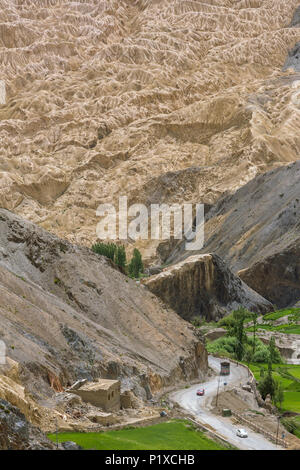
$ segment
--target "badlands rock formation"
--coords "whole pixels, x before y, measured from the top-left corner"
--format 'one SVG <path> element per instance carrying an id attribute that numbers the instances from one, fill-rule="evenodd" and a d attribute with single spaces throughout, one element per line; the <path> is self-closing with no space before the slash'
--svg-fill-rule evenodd
<path id="1" fill-rule="evenodd" d="M 6 104 L 0 105 L 0 206 L 12 210 L 60 236 L 78 244 L 89 244 L 96 239 L 96 209 L 101 202 L 116 202 L 120 194 L 128 195 L 130 200 L 149 204 L 157 199 L 161 202 L 193 201 L 213 203 L 226 191 L 234 191 L 259 173 L 297 159 L 299 154 L 299 90 L 300 76 L 292 69 L 282 70 L 289 53 L 300 40 L 300 31 L 297 10 L 300 0 L 82 0 L 76 3 L 65 0 L 35 0 L 33 9 L 31 1 L 0 0 L 1 79 L 6 83 Z M 156 244 L 141 244 L 147 259 L 155 257 Z M 174 183 L 166 188 L 163 182 L 166 174 Z"/>
<path id="2" fill-rule="evenodd" d="M 11 375 L 8 380 L 0 376 L 0 397 L 11 400 L 14 404 L 26 411 L 26 400 L 31 407 L 27 392 L 40 403 L 53 395 L 54 391 L 60 392 L 78 379 L 119 378 L 124 389 L 131 389 L 144 400 L 163 387 L 202 376 L 207 368 L 207 353 L 201 340 L 195 336 L 193 327 L 183 320 L 173 311 L 162 306 L 157 298 L 146 289 L 124 275 L 106 259 L 85 248 L 77 247 L 2 209 L 0 215 L 0 334 L 7 347 L 6 355 L 19 364 L 20 387 L 18 394 L 12 383 L 18 380 Z M 4 395 L 10 387 L 10 395 Z M 26 394 L 21 387 L 26 386 Z"/>
<path id="3" fill-rule="evenodd" d="M 156 295 L 163 299 L 165 303 L 175 310 L 185 319 L 190 320 L 196 317 L 202 317 L 209 321 L 217 321 L 226 314 L 240 307 L 243 307 L 255 312 L 265 313 L 273 309 L 273 305 L 251 289 L 228 269 L 222 260 L 216 255 L 207 254 L 205 255 L 191 256 L 180 263 L 164 269 L 162 272 L 143 281 L 146 286 Z"/>
<path id="4" fill-rule="evenodd" d="M 205 245 L 202 252 L 213 252 L 218 254 L 247 284 L 264 297 L 280 307 L 296 304 L 300 297 L 300 161 L 271 171 L 263 175 L 258 176 L 235 193 L 220 200 L 208 213 L 205 228 Z M 180 243 L 168 260 L 173 262 L 184 259 L 188 254 Z"/>

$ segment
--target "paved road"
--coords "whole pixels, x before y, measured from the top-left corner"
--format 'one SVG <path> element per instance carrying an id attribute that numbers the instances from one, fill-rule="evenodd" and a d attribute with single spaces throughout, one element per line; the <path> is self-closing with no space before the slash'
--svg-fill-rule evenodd
<path id="1" fill-rule="evenodd" d="M 240 438 L 236 436 L 237 425 L 233 425 L 230 418 L 225 418 L 221 416 L 217 416 L 210 412 L 212 399 L 217 394 L 219 376 L 220 377 L 219 385 L 222 392 L 225 388 L 224 383 L 225 379 L 227 383 L 226 389 L 230 389 L 231 387 L 247 380 L 248 374 L 246 369 L 231 363 L 231 372 L 229 376 L 222 377 L 218 375 L 203 383 L 191 386 L 189 389 L 184 389 L 170 394 L 170 398 L 194 415 L 197 420 L 212 427 L 223 437 L 229 442 L 240 449 L 245 450 L 278 450 L 282 448 L 269 441 L 260 434 L 256 433 L 242 424 L 241 426 L 247 430 L 248 438 Z M 209 366 L 219 374 L 220 368 L 220 359 L 209 356 Z M 196 390 L 201 387 L 205 388 L 205 396 L 199 398 L 196 394 Z"/>

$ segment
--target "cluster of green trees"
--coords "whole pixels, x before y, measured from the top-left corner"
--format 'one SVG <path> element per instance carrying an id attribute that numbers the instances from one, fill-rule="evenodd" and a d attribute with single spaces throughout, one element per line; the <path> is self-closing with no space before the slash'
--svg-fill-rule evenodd
<path id="1" fill-rule="evenodd" d="M 96 243 L 91 247 L 92 251 L 98 254 L 105 256 L 110 259 L 116 264 L 121 267 L 125 268 L 126 264 L 126 254 L 125 247 L 122 245 L 118 245 L 114 243 Z"/>
<path id="2" fill-rule="evenodd" d="M 243 361 L 247 363 L 268 363 L 270 353 L 268 345 L 264 344 L 260 339 L 248 336 L 242 344 L 242 347 L 237 338 L 233 336 L 225 336 L 207 344 L 207 349 L 210 353 L 215 354 L 213 353 L 227 356 L 231 358 Z M 281 357 L 279 352 L 276 348 L 276 359 L 273 363 L 281 363 Z M 239 358 L 241 353 L 241 349 L 243 352 L 241 359 L 237 359 Z"/>
<path id="3" fill-rule="evenodd" d="M 267 363 L 270 361 L 275 364 L 280 364 L 282 361 L 279 351 L 275 345 L 274 339 L 271 340 L 269 345 L 264 344 L 256 335 L 257 321 L 257 314 L 250 312 L 244 308 L 240 308 L 234 311 L 229 315 L 218 322 L 218 326 L 225 326 L 227 330 L 227 335 L 207 345 L 208 351 L 214 353 L 224 354 L 235 359 L 249 363 Z M 252 321 L 253 329 L 253 336 L 247 336 L 245 328 L 245 323 Z"/>
<path id="4" fill-rule="evenodd" d="M 223 354 L 227 355 L 235 359 L 249 363 L 268 363 L 271 355 L 273 363 L 281 363 L 282 361 L 279 351 L 276 347 L 270 349 L 267 345 L 257 338 L 256 334 L 257 324 L 257 313 L 252 313 L 243 308 L 240 308 L 234 311 L 229 315 L 218 322 L 218 326 L 225 326 L 227 330 L 227 335 L 219 339 L 208 345 L 209 352 Z M 253 336 L 247 336 L 245 328 L 245 323 L 252 321 L 253 329 Z"/>
<path id="5" fill-rule="evenodd" d="M 249 363 L 251 362 L 256 363 L 267 363 L 270 361 L 273 363 L 281 363 L 282 361 L 279 351 L 276 347 L 274 338 L 271 339 L 269 346 L 266 345 L 256 337 L 257 322 L 258 314 L 250 312 L 243 308 L 239 308 L 238 310 L 232 312 L 232 313 L 227 321 L 227 336 L 235 338 L 234 356 L 238 360 L 242 360 Z M 253 330 L 253 336 L 251 337 L 247 336 L 245 329 L 244 324 L 252 320 Z"/>
<path id="6" fill-rule="evenodd" d="M 139 278 L 144 271 L 144 267 L 141 254 L 139 250 L 135 248 L 133 252 L 133 256 L 129 263 L 127 263 L 126 251 L 124 245 L 118 245 L 114 243 L 105 243 L 101 242 L 95 244 L 91 247 L 92 251 L 98 254 L 105 256 L 113 261 L 117 265 L 122 268 L 122 270 L 132 278 Z"/>

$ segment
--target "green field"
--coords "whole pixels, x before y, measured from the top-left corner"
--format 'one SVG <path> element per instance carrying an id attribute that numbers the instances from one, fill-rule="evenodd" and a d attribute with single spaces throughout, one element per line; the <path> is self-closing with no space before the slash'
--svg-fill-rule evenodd
<path id="1" fill-rule="evenodd" d="M 286 324 L 275 326 L 270 324 L 266 324 L 266 325 L 262 324 L 258 325 L 256 329 L 257 331 L 262 330 L 272 331 L 277 332 L 288 334 L 300 334 L 300 325 L 288 323 Z M 250 327 L 245 330 L 248 332 L 254 332 L 254 327 Z"/>
<path id="2" fill-rule="evenodd" d="M 206 437 L 204 433 L 197 431 L 193 424 L 183 420 L 173 420 L 167 422 L 140 428 L 125 428 L 121 430 L 92 433 L 62 433 L 58 434 L 58 438 L 59 442 L 71 441 L 75 442 L 84 449 L 105 450 L 229 450 L 221 445 Z M 49 434 L 48 436 L 52 441 L 56 442 L 56 434 Z"/>
<path id="3" fill-rule="evenodd" d="M 268 320 L 274 321 L 285 316 L 291 316 L 291 319 L 295 320 L 300 320 L 300 308 L 292 308 L 288 309 L 283 309 L 263 316 L 264 320 L 270 321 Z"/>
<path id="4" fill-rule="evenodd" d="M 263 322 L 265 323 L 257 325 L 257 329 L 262 329 L 270 331 L 275 331 L 288 334 L 300 334 L 300 326 L 296 323 L 300 321 L 300 308 L 289 308 L 291 309 L 286 309 L 280 310 L 263 316 Z M 274 325 L 273 322 L 287 315 L 287 323 L 280 325 Z M 246 330 L 252 332 L 254 327 L 251 327 Z"/>
<path id="5" fill-rule="evenodd" d="M 299 438 L 300 438 L 300 416 L 294 416 L 296 417 L 284 418 L 281 421 L 287 429 L 287 430 L 295 435 Z"/>
<path id="6" fill-rule="evenodd" d="M 280 381 L 284 388 L 284 394 L 283 411 L 289 411 L 300 412 L 300 365 L 287 365 L 283 364 L 281 365 L 273 365 L 274 372 L 273 374 L 274 378 Z M 264 323 L 257 326 L 257 329 L 262 329 L 270 331 L 276 331 L 288 334 L 300 334 L 300 325 L 295 324 L 300 320 L 300 308 L 290 308 L 281 310 L 268 314 L 263 317 Z M 261 365 L 266 369 L 267 368 L 266 364 L 251 364 L 250 367 L 254 374 L 256 379 L 260 379 L 259 373 Z M 299 382 L 291 380 L 287 377 L 280 374 L 280 369 L 281 371 L 285 368 L 287 372 L 293 375 Z M 287 315 L 287 323 L 275 326 L 273 322 Z M 247 329 L 248 332 L 253 331 L 253 327 Z"/>
<path id="7" fill-rule="evenodd" d="M 287 372 L 293 375 L 296 379 L 300 380 L 300 365 L 288 365 L 282 364 L 280 365 L 273 365 L 273 375 L 274 379 L 278 380 L 282 383 L 284 390 L 284 401 L 282 407 L 282 411 L 289 411 L 300 412 L 300 383 L 285 377 L 281 375 L 280 371 L 286 369 Z M 253 373 L 257 381 L 261 380 L 260 379 L 260 368 L 262 367 L 267 371 L 267 364 L 249 364 L 249 367 Z"/>

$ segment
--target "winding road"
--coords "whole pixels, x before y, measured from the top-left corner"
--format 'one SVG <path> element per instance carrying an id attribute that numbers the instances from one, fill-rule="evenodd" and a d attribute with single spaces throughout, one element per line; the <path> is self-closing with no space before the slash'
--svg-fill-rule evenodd
<path id="1" fill-rule="evenodd" d="M 169 395 L 171 400 L 178 403 L 181 407 L 193 414 L 196 420 L 212 428 L 222 437 L 231 444 L 242 450 L 280 450 L 284 448 L 277 446 L 268 440 L 261 434 L 255 432 L 243 425 L 239 426 L 247 430 L 248 438 L 239 438 L 236 434 L 236 430 L 238 426 L 232 424 L 231 419 L 216 415 L 211 412 L 212 405 L 211 405 L 213 397 L 217 394 L 220 366 L 221 360 L 213 357 L 209 355 L 209 365 L 218 375 L 210 378 L 207 382 L 191 386 L 190 388 L 174 392 Z M 220 391 L 224 389 L 224 381 L 226 380 L 227 384 L 226 388 L 227 390 L 234 386 L 246 381 L 248 377 L 248 372 L 244 367 L 231 363 L 231 372 L 229 376 L 221 377 L 220 384 Z M 196 390 L 201 387 L 205 388 L 205 396 L 196 396 Z"/>

